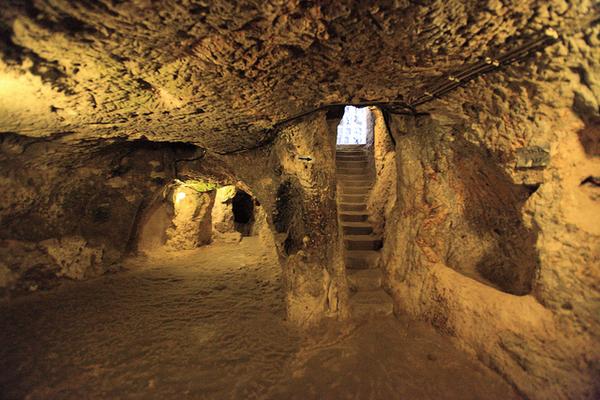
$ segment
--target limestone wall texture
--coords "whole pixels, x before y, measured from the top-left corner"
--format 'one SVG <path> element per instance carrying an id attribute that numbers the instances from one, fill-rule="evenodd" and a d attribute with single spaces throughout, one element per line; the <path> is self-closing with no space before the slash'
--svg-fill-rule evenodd
<path id="1" fill-rule="evenodd" d="M 2 279 L 0 288 L 19 291 L 33 290 L 50 285 L 61 277 L 81 279 L 102 273 L 111 268 L 131 247 L 137 218 L 149 199 L 173 176 L 172 163 L 179 153 L 191 154 L 184 146 L 179 150 L 144 142 L 136 142 L 100 145 L 83 143 L 78 146 L 40 140 L 14 135 L 3 135 L 1 139 L 0 174 L 3 189 L 0 195 L 0 241 Z"/>
<path id="2" fill-rule="evenodd" d="M 327 318 L 342 319 L 347 318 L 347 287 L 341 255 L 341 244 L 338 229 L 336 207 L 335 158 L 336 125 L 327 121 L 324 113 L 318 113 L 279 130 L 276 140 L 252 150 L 228 155 L 207 155 L 200 160 L 182 164 L 178 174 L 192 178 L 198 175 L 207 176 L 213 173 L 216 179 L 229 185 L 234 184 L 253 196 L 258 202 L 259 221 L 258 232 L 268 245 L 275 245 L 282 266 L 289 320 L 303 327 L 312 327 Z"/>
<path id="3" fill-rule="evenodd" d="M 550 26 L 567 35 L 593 21 L 593 0 L 520 0 L 338 1 L 334 2 L 286 1 L 192 1 L 134 2 L 92 1 L 42 0 L 38 1 L 4 0 L 0 20 L 0 80 L 4 96 L 0 97 L 0 131 L 43 137 L 64 134 L 71 140 L 124 137 L 188 142 L 222 152 L 254 147 L 265 140 L 265 130 L 286 117 L 325 103 L 346 103 L 364 100 L 404 100 L 423 93 L 422 87 L 441 73 L 523 43 L 532 34 Z"/>
<path id="4" fill-rule="evenodd" d="M 212 240 L 212 224 L 211 213 L 215 200 L 215 191 L 200 193 L 191 188 L 180 188 L 174 194 L 174 217 L 172 220 L 172 224 L 167 231 L 167 240 L 165 244 L 168 248 L 175 250 L 188 250 L 196 248 L 202 245 L 210 244 Z M 179 193 L 184 193 L 185 197 L 181 198 L 177 198 Z"/>
<path id="5" fill-rule="evenodd" d="M 597 144 L 600 136 L 599 102 L 600 97 L 599 30 L 597 26 L 547 50 L 536 63 L 513 66 L 500 74 L 486 76 L 425 107 L 431 116 L 393 118 L 392 129 L 396 144 L 397 192 L 394 209 L 385 213 L 384 267 L 398 312 L 427 320 L 456 339 L 456 343 L 500 373 L 522 393 L 532 399 L 591 399 L 600 396 L 600 286 L 600 189 L 594 179 L 600 172 Z"/>
<path id="6" fill-rule="evenodd" d="M 336 189 L 335 176 L 335 130 L 330 130 L 323 113 L 283 130 L 274 145 L 274 154 L 279 161 L 279 186 L 275 192 L 277 196 L 273 219 L 276 232 L 282 242 L 283 253 L 287 255 L 284 275 L 286 279 L 288 298 L 288 310 L 291 318 L 303 325 L 312 325 L 319 322 L 325 317 L 344 318 L 347 314 L 347 287 L 341 253 L 341 237 L 338 230 L 335 194 Z"/>
<path id="7" fill-rule="evenodd" d="M 60 277 L 79 279 L 105 272 L 138 243 L 140 222 L 164 185 L 173 179 L 207 178 L 243 189 L 260 202 L 261 237 L 276 247 L 282 261 L 290 319 L 307 327 L 327 317 L 344 318 L 347 293 L 335 209 L 335 125 L 319 112 L 281 126 L 276 123 L 324 104 L 372 101 L 408 101 L 423 94 L 434 80 L 465 65 L 512 50 L 550 27 L 559 32 L 559 42 L 528 59 L 479 78 L 460 89 L 418 107 L 430 116 L 396 116 L 390 121 L 393 144 L 374 141 L 375 165 L 379 179 L 369 203 L 376 229 L 384 233 L 383 266 L 399 312 L 426 319 L 509 380 L 526 396 L 536 399 L 599 398 L 600 270 L 599 266 L 600 38 L 597 2 L 559 0 L 298 1 L 123 2 L 119 1 L 5 0 L 0 15 L 0 287 L 23 291 L 49 286 Z M 170 211 L 162 209 L 155 219 L 157 229 L 163 231 Z"/>
<path id="8" fill-rule="evenodd" d="M 396 201 L 397 176 L 396 174 L 395 147 L 383 114 L 380 109 L 373 109 L 374 122 L 373 127 L 373 143 L 372 150 L 375 175 L 375 184 L 369 195 L 367 202 L 367 206 L 370 220 L 373 225 L 374 231 L 380 234 L 385 234 L 385 220 L 385 216 L 389 214 Z"/>
<path id="9" fill-rule="evenodd" d="M 312 326 L 327 317 L 343 318 L 345 314 L 346 287 L 344 270 L 340 260 L 335 199 L 334 136 L 322 113 L 283 130 L 275 142 L 256 150 L 228 156 L 219 156 L 193 146 L 142 141 L 108 144 L 77 145 L 4 134 L 0 161 L 2 185 L 7 188 L 0 197 L 1 285 L 3 292 L 20 292 L 52 287 L 61 278 L 84 279 L 118 268 L 120 258 L 137 251 L 148 253 L 163 246 L 174 249 L 192 248 L 211 241 L 211 215 L 214 193 L 196 194 L 191 188 L 181 202 L 180 208 L 190 202 L 195 206 L 177 210 L 173 180 L 207 180 L 223 185 L 235 185 L 256 198 L 254 233 L 259 235 L 267 246 L 277 250 L 283 267 L 290 319 L 302 326 Z"/>

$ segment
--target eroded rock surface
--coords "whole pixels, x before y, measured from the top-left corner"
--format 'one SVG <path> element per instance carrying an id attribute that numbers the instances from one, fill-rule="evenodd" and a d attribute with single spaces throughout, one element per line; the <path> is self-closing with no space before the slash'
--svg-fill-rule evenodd
<path id="1" fill-rule="evenodd" d="M 131 247 L 139 213 L 148 199 L 152 198 L 173 175 L 172 166 L 176 159 L 194 152 L 193 148 L 183 146 L 170 148 L 146 142 L 114 143 L 104 145 L 93 143 L 76 146 L 6 134 L 1 137 L 2 144 L 0 178 L 8 188 L 0 194 L 2 228 L 0 235 L 2 242 L 3 262 L 11 272 L 10 284 L 4 287 L 34 291 L 45 280 L 36 278 L 65 277 L 76 279 L 97 275 L 111 268 Z"/>
<path id="2" fill-rule="evenodd" d="M 425 97 L 427 101 L 414 109 L 377 109 L 372 151 L 377 180 L 367 202 L 374 230 L 384 238 L 380 265 L 385 275 L 384 287 L 393 295 L 396 314 L 424 320 L 500 374 L 524 396 L 534 399 L 592 399 L 600 396 L 600 188 L 600 31 L 598 6 L 590 0 L 329 2 L 293 1 L 201 2 L 37 1 L 5 0 L 0 6 L 0 269 L 0 288 L 6 296 L 51 288 L 66 280 L 82 280 L 120 269 L 123 258 L 169 244 L 204 245 L 213 229 L 238 241 L 244 235 L 255 235 L 279 263 L 287 318 L 298 326 L 313 329 L 327 319 L 347 319 L 348 293 L 336 212 L 335 129 L 343 103 L 407 101 Z M 252 198 L 253 223 L 241 229 L 225 200 L 213 216 L 215 192 L 198 195 L 200 206 L 176 224 L 172 186 L 188 179 L 212 183 L 214 188 L 230 186 Z M 495 66 L 498 58 L 542 34 L 554 43 L 436 98 L 427 91 L 460 81 L 460 67 L 476 61 Z M 298 113 L 329 103 L 341 104 L 279 124 Z M 321 359 L 307 357 L 307 366 Z M 243 394 L 255 393 L 244 385 Z M 345 353 L 343 345 L 332 353 Z"/>
<path id="3" fill-rule="evenodd" d="M 598 393 L 598 361 L 600 357 L 598 283 L 600 279 L 599 216 L 598 187 L 581 183 L 600 169 L 600 164 L 590 137 L 598 137 L 598 88 L 596 84 L 600 71 L 597 60 L 598 46 L 598 26 L 552 48 L 543 62 L 515 67 L 502 74 L 490 75 L 427 106 L 430 116 L 395 118 L 392 123 L 398 178 L 396 208 L 385 213 L 384 267 L 400 312 L 426 319 L 439 329 L 455 337 L 459 345 L 475 354 L 513 383 L 526 395 L 533 398 L 595 398 Z"/>
<path id="4" fill-rule="evenodd" d="M 367 2 L 244 1 L 136 3 L 104 1 L 72 4 L 67 0 L 30 2 L 5 0 L 1 19 L 2 39 L 0 130 L 39 136 L 66 134 L 71 141 L 96 137 L 145 137 L 160 141 L 186 141 L 223 152 L 254 146 L 269 137 L 272 124 L 293 114 L 324 103 L 369 100 L 408 100 L 436 77 L 483 56 L 492 56 L 502 49 L 510 50 L 549 25 L 568 35 L 593 19 L 593 1 L 490 1 Z M 580 93 L 584 105 L 590 94 Z"/>

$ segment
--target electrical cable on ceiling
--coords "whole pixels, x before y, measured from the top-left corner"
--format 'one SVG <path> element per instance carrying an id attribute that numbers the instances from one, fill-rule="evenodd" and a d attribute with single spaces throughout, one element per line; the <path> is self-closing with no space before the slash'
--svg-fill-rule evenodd
<path id="1" fill-rule="evenodd" d="M 464 85 L 468 82 L 480 76 L 494 71 L 525 59 L 535 53 L 559 41 L 560 37 L 557 31 L 552 28 L 546 28 L 534 34 L 523 44 L 507 52 L 496 57 L 488 56 L 473 64 L 442 75 L 434 79 L 433 83 L 424 86 L 417 95 L 409 96 L 409 101 L 390 100 L 392 101 L 369 101 L 325 104 L 293 115 L 275 123 L 268 129 L 264 139 L 251 148 L 243 148 L 220 154 L 233 154 L 257 148 L 274 139 L 277 135 L 277 130 L 292 122 L 300 119 L 319 111 L 343 110 L 345 106 L 363 107 L 372 106 L 379 107 L 386 115 L 393 114 L 410 115 L 415 116 L 430 115 L 426 112 L 418 112 L 417 107 L 440 97 Z"/>
<path id="2" fill-rule="evenodd" d="M 497 57 L 487 56 L 477 63 L 444 75 L 438 78 L 430 85 L 425 87 L 420 95 L 412 96 L 409 102 L 399 101 L 370 101 L 326 104 L 291 116 L 275 123 L 271 129 L 281 128 L 291 122 L 316 112 L 326 110 L 330 110 L 350 105 L 355 107 L 376 106 L 384 109 L 393 114 L 423 115 L 427 113 L 418 113 L 416 107 L 438 98 L 474 79 L 484 74 L 494 71 L 530 56 L 531 54 L 557 42 L 559 38 L 558 32 L 551 28 L 546 28 L 524 44 Z"/>

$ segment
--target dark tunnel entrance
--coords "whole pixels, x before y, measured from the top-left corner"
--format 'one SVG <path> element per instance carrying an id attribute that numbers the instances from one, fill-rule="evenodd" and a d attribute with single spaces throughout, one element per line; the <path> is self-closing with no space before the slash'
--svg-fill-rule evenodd
<path id="1" fill-rule="evenodd" d="M 243 235 L 248 237 L 251 233 L 251 231 L 254 220 L 254 203 L 252 197 L 244 191 L 238 190 L 232 200 L 232 208 L 234 219 L 235 229 Z"/>

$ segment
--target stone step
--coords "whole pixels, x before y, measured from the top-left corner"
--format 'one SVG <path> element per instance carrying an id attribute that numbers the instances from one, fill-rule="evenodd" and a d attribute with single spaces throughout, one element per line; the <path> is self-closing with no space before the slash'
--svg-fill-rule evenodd
<path id="1" fill-rule="evenodd" d="M 342 202 L 355 203 L 366 202 L 367 198 L 367 196 L 363 194 L 341 194 L 340 197 L 340 201 Z"/>
<path id="2" fill-rule="evenodd" d="M 349 250 L 377 250 L 381 249 L 382 245 L 382 240 L 379 236 L 371 235 L 344 235 L 344 240 L 345 248 Z"/>
<path id="3" fill-rule="evenodd" d="M 372 185 L 375 180 L 374 177 L 370 174 L 337 174 L 337 181 L 340 182 L 346 183 L 350 182 L 350 183 L 358 181 L 359 182 L 367 182 Z"/>
<path id="4" fill-rule="evenodd" d="M 365 150 L 363 149 L 346 149 L 342 150 L 338 149 L 336 151 L 336 156 L 345 155 L 354 155 L 365 156 L 366 154 Z"/>
<path id="5" fill-rule="evenodd" d="M 368 214 L 364 211 L 346 211 L 342 212 L 339 212 L 339 219 L 343 222 L 364 222 L 368 220 Z"/>
<path id="6" fill-rule="evenodd" d="M 338 180 L 338 181 L 341 185 L 341 186 L 349 188 L 352 187 L 371 187 L 373 183 L 372 180 L 366 179 L 353 179 L 351 180 Z"/>
<path id="7" fill-rule="evenodd" d="M 337 153 L 335 157 L 336 158 L 336 162 L 339 161 L 362 161 L 367 162 L 368 160 L 367 155 L 364 153 Z"/>
<path id="8" fill-rule="evenodd" d="M 384 290 L 374 290 L 372 291 L 360 291 L 351 296 L 349 300 L 352 317 L 360 319 L 365 319 L 374 316 L 385 316 L 393 314 L 393 300 Z"/>
<path id="9" fill-rule="evenodd" d="M 347 280 L 349 285 L 349 289 L 353 292 L 362 291 L 374 290 L 381 289 L 382 285 L 383 278 L 383 274 L 379 268 L 372 268 L 374 269 L 354 270 L 347 270 Z"/>
<path id="10" fill-rule="evenodd" d="M 369 165 L 366 159 L 364 160 L 336 160 L 336 164 L 337 168 L 365 168 Z"/>
<path id="11" fill-rule="evenodd" d="M 369 186 L 355 187 L 351 187 L 340 185 L 340 191 L 342 195 L 359 195 L 366 196 L 372 188 Z"/>
<path id="12" fill-rule="evenodd" d="M 377 268 L 379 260 L 380 254 L 378 251 L 369 250 L 369 251 L 350 250 L 346 250 L 344 256 L 345 264 L 347 269 L 366 269 Z"/>
<path id="13" fill-rule="evenodd" d="M 371 177 L 363 175 L 337 175 L 337 179 L 338 183 L 348 186 L 355 186 L 358 184 L 359 186 L 368 185 L 372 186 L 374 181 Z"/>
<path id="14" fill-rule="evenodd" d="M 366 204 L 364 203 L 356 203 L 342 202 L 340 203 L 339 204 L 339 210 L 344 211 L 365 211 L 366 209 Z"/>
<path id="15" fill-rule="evenodd" d="M 363 150 L 366 148 L 366 144 L 336 144 L 336 149 L 337 151 L 350 150 Z"/>
<path id="16" fill-rule="evenodd" d="M 351 167 L 361 166 L 357 163 L 362 162 L 367 163 L 367 159 L 366 158 L 362 158 L 352 157 L 346 156 L 348 157 L 336 158 L 336 166 L 343 167 L 341 168 L 345 167 L 338 164 L 343 163 L 348 163 L 350 162 L 355 163 L 358 165 L 350 166 Z"/>
<path id="17" fill-rule="evenodd" d="M 369 235 L 373 233 L 373 229 L 370 223 L 366 222 L 342 222 L 342 228 L 344 235 Z"/>
<path id="18" fill-rule="evenodd" d="M 366 167 L 340 167 L 338 166 L 336 171 L 338 175 L 367 175 L 369 171 L 368 171 Z"/>

